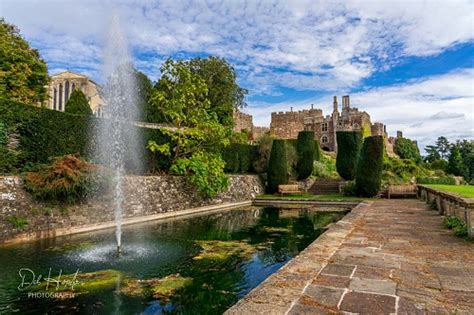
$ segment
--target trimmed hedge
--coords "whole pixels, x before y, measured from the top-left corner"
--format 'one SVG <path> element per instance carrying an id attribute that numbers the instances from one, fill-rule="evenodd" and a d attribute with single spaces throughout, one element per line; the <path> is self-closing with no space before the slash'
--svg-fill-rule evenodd
<path id="1" fill-rule="evenodd" d="M 337 154 L 336 165 L 337 171 L 342 178 L 346 180 L 353 180 L 355 176 L 357 164 L 359 157 L 360 150 L 362 143 L 362 134 L 358 132 L 338 131 L 336 135 L 337 135 Z"/>
<path id="2" fill-rule="evenodd" d="M 320 144 L 318 140 L 315 140 L 314 143 L 315 150 L 314 153 L 314 160 L 316 161 L 320 161 L 322 156 Z"/>
<path id="3" fill-rule="evenodd" d="M 5 125 L 9 135 L 16 134 L 19 141 L 19 147 L 15 150 L 9 149 L 4 145 L 0 145 L 0 174 L 15 173 L 33 168 L 40 164 L 47 163 L 50 158 L 71 154 L 88 159 L 92 158 L 90 154 L 94 149 L 95 141 L 90 141 L 98 127 L 98 118 L 70 114 L 6 100 L 0 98 L 0 122 Z M 168 170 L 170 165 L 170 158 L 156 158 L 145 146 L 149 139 L 155 140 L 159 145 L 169 141 L 169 137 L 158 129 L 153 129 L 134 127 L 140 129 L 143 135 L 143 142 L 127 141 L 128 146 L 127 152 L 140 152 L 145 158 L 145 172 L 153 170 Z M 128 158 L 129 165 L 133 164 L 132 158 Z M 128 170 L 134 170 L 131 165 Z"/>
<path id="4" fill-rule="evenodd" d="M 286 154 L 286 145 L 285 140 L 274 140 L 273 143 L 268 165 L 267 173 L 268 179 L 268 193 L 274 193 L 278 191 L 278 185 L 288 183 L 288 166 Z"/>
<path id="5" fill-rule="evenodd" d="M 256 173 L 253 163 L 258 158 L 257 146 L 253 145 L 245 144 L 240 144 L 234 143 L 222 149 L 222 157 L 225 162 L 225 166 L 224 171 L 230 173 Z"/>
<path id="6" fill-rule="evenodd" d="M 449 176 L 435 177 L 417 177 L 416 180 L 417 184 L 432 184 L 451 185 L 455 185 L 457 184 L 456 179 L 455 180 L 454 176 L 451 176 L 447 175 Z"/>
<path id="7" fill-rule="evenodd" d="M 366 137 L 361 150 L 356 173 L 356 192 L 358 196 L 369 197 L 376 196 L 380 189 L 382 176 L 383 164 L 384 141 L 382 136 L 370 136 L 372 137 Z"/>
<path id="8" fill-rule="evenodd" d="M 302 180 L 308 178 L 311 174 L 313 169 L 313 165 L 315 153 L 314 131 L 302 131 L 298 133 L 297 146 L 298 160 L 296 169 L 297 175 L 298 180 Z"/>

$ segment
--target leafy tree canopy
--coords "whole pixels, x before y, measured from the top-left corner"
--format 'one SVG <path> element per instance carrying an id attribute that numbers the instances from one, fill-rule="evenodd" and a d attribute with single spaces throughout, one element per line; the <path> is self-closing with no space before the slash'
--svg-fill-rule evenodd
<path id="1" fill-rule="evenodd" d="M 178 174 L 190 176 L 190 182 L 197 186 L 198 190 L 210 196 L 215 196 L 217 192 L 222 191 L 227 187 L 228 181 L 224 173 L 224 163 L 219 153 L 220 148 L 229 144 L 229 139 L 232 133 L 232 127 L 227 127 L 220 123 L 215 112 L 210 110 L 211 104 L 207 97 L 208 89 L 203 79 L 198 75 L 190 71 L 185 62 L 181 61 L 173 61 L 169 59 L 164 64 L 161 69 L 162 76 L 157 84 L 160 88 L 153 91 L 150 101 L 152 105 L 156 107 L 161 118 L 177 128 L 163 131 L 170 136 L 172 142 L 159 145 L 149 140 L 148 147 L 151 151 L 172 157 L 171 171 Z"/>
<path id="2" fill-rule="evenodd" d="M 190 69 L 191 72 L 200 76 L 207 86 L 208 90 L 207 97 L 210 103 L 209 111 L 216 114 L 220 123 L 226 126 L 233 125 L 233 110 L 239 108 L 246 106 L 244 99 L 248 91 L 237 84 L 237 76 L 234 69 L 225 59 L 211 56 L 207 58 L 195 58 L 186 62 L 186 66 Z"/>
<path id="3" fill-rule="evenodd" d="M 406 138 L 397 138 L 394 149 L 396 154 L 400 156 L 401 159 L 409 159 L 414 161 L 418 163 L 422 161 L 422 160 L 417 144 L 411 140 Z"/>
<path id="4" fill-rule="evenodd" d="M 65 108 L 65 112 L 72 114 L 87 115 L 93 115 L 93 113 L 91 109 L 88 101 L 84 93 L 77 89 L 72 92 L 68 101 L 66 104 Z"/>
<path id="5" fill-rule="evenodd" d="M 6 23 L 4 19 L 0 17 L 0 76 L 2 80 L 0 84 L 0 98 L 4 98 L 30 104 L 35 104 L 47 100 L 47 92 L 44 86 L 48 85 L 50 79 L 47 72 L 47 64 L 41 59 L 37 50 L 30 48 L 29 44 L 22 38 L 17 27 L 13 25 Z"/>

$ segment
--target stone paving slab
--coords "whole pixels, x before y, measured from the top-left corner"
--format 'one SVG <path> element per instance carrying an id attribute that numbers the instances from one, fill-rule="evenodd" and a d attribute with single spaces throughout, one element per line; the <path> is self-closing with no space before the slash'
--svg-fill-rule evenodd
<path id="1" fill-rule="evenodd" d="M 474 245 L 452 235 L 452 231 L 447 230 L 442 223 L 443 218 L 422 202 L 414 199 L 392 199 L 360 204 L 341 220 L 335 224 L 296 257 L 257 287 L 250 293 L 225 313 L 230 314 L 474 314 Z"/>

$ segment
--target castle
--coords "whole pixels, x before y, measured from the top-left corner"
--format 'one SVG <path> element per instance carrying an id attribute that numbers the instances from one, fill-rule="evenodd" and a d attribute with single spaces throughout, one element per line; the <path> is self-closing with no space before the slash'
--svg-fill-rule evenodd
<path id="1" fill-rule="evenodd" d="M 378 122 L 371 123 L 370 115 L 366 112 L 350 106 L 350 99 L 349 95 L 342 96 L 342 107 L 340 112 L 339 109 L 337 95 L 333 99 L 333 111 L 331 115 L 324 116 L 321 109 L 315 109 L 311 104 L 311 109 L 296 111 L 292 109 L 288 112 L 275 112 L 271 113 L 271 121 L 270 128 L 254 126 L 252 122 L 252 116 L 238 111 L 234 112 L 234 120 L 235 122 L 234 131 L 239 131 L 246 130 L 251 133 L 251 140 L 256 140 L 267 132 L 271 137 L 281 139 L 296 139 L 300 131 L 314 131 L 315 135 L 315 139 L 319 140 L 322 149 L 326 151 L 337 151 L 336 131 L 358 131 L 362 133 L 364 137 L 377 135 L 384 136 L 387 152 L 391 157 L 393 154 L 393 148 L 396 138 L 388 136 L 385 124 Z M 402 137 L 402 133 L 397 130 L 397 137 Z"/>

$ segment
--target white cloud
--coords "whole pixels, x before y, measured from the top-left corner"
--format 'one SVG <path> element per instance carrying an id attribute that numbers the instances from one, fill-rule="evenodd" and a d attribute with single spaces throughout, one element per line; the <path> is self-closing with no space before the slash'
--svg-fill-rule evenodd
<path id="1" fill-rule="evenodd" d="M 372 122 L 379 121 L 387 125 L 388 132 L 393 135 L 398 130 L 402 130 L 405 136 L 419 141 L 421 147 L 434 142 L 437 137 L 444 136 L 451 140 L 462 138 L 474 138 L 474 69 L 465 69 L 444 75 L 434 76 L 422 80 L 412 81 L 404 84 L 375 88 L 365 91 L 351 94 L 351 106 L 367 111 L 371 116 Z M 312 102 L 316 108 L 322 108 L 325 115 L 329 114 L 332 109 L 332 95 L 328 94 L 319 98 L 295 102 L 287 102 L 275 104 L 263 103 L 253 103 L 245 110 L 254 115 L 254 124 L 264 126 L 268 126 L 270 122 L 270 112 L 288 111 L 292 106 L 294 110 L 308 109 Z"/>
<path id="2" fill-rule="evenodd" d="M 241 73 L 243 80 L 253 93 L 275 94 L 275 89 L 282 86 L 298 89 L 323 90 L 349 89 L 356 86 L 375 71 L 388 68 L 404 55 L 422 56 L 437 53 L 455 44 L 473 39 L 474 1 L 359 1 L 355 0 L 338 2 L 302 0 L 282 1 L 185 1 L 166 0 L 154 2 L 146 1 L 102 1 L 4 0 L 1 5 L 2 15 L 9 21 L 19 26 L 23 34 L 37 46 L 49 62 L 61 62 L 60 67 L 84 67 L 91 73 L 97 73 L 100 56 L 98 52 L 103 44 L 111 7 L 116 6 L 122 14 L 133 49 L 159 56 L 158 61 L 165 55 L 203 53 L 214 54 L 228 58 L 235 63 L 246 63 L 249 69 Z M 157 75 L 156 66 L 151 66 L 150 75 Z"/>

